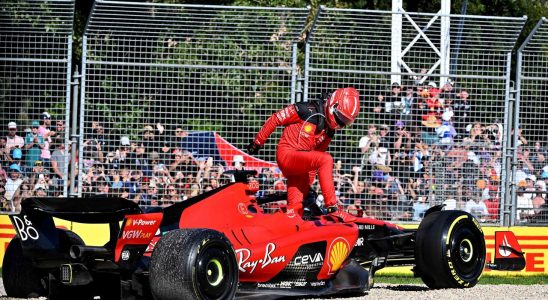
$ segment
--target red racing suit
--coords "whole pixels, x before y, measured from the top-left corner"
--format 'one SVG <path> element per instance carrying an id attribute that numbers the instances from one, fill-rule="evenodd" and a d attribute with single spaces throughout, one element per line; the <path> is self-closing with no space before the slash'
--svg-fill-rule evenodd
<path id="1" fill-rule="evenodd" d="M 267 120 L 258 133 L 254 142 L 262 147 L 272 132 L 279 126 L 285 127 L 277 147 L 276 159 L 279 167 L 283 174 L 287 179 L 288 208 L 303 215 L 303 198 L 307 196 L 311 184 L 318 170 L 319 180 L 324 199 L 325 206 L 332 206 L 337 204 L 333 180 L 333 158 L 329 153 L 325 152 L 335 132 L 327 126 L 324 115 L 323 101 L 312 101 L 290 105 L 276 112 Z"/>

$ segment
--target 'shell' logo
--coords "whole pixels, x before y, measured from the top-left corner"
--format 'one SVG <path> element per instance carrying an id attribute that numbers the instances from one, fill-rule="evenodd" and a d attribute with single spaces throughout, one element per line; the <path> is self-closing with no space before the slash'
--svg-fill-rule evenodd
<path id="1" fill-rule="evenodd" d="M 329 273 L 331 274 L 335 272 L 340 268 L 342 264 L 346 259 L 349 253 L 350 249 L 349 244 L 347 240 L 341 237 L 340 237 L 333 240 L 329 248 L 328 254 L 329 254 L 328 264 L 329 268 Z"/>

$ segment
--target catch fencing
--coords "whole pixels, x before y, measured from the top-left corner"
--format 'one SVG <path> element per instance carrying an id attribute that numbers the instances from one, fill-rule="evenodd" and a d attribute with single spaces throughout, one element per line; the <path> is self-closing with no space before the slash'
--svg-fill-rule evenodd
<path id="1" fill-rule="evenodd" d="M 343 86 L 354 86 L 362 93 L 360 114 L 353 126 L 338 132 L 328 151 L 334 155 L 337 193 L 346 209 L 383 219 L 401 222 L 419 220 L 426 207 L 436 204 L 472 211 L 481 221 L 504 225 L 548 222 L 548 218 L 524 216 L 542 211 L 530 202 L 522 205 L 524 191 L 534 175 L 541 186 L 545 164 L 540 156 L 531 162 L 536 173 L 528 175 L 524 155 L 534 155 L 535 149 L 546 149 L 546 78 L 545 19 L 541 21 L 518 52 L 515 98 L 510 74 L 513 50 L 527 18 L 512 18 L 452 15 L 445 8 L 436 13 L 410 13 L 397 6 L 393 12 L 326 8 L 268 8 L 95 1 L 83 36 L 80 99 L 71 99 L 72 36 L 74 1 L 11 1 L 0 12 L 0 63 L 2 127 L 11 121 L 17 122 L 20 134 L 46 111 L 52 116 L 52 130 L 58 120 L 68 124 L 72 100 L 79 101 L 78 167 L 70 176 L 78 188 L 70 193 L 85 195 L 96 192 L 127 197 L 148 206 L 173 204 L 230 180 L 220 174 L 235 167 L 232 161 L 241 154 L 248 166 L 257 169 L 265 193 L 286 188 L 275 163 L 275 147 L 282 130 L 276 130 L 257 157 L 246 156 L 242 151 L 270 115 L 290 103 L 315 99 Z M 68 129 L 60 129 L 66 154 L 70 143 Z M 34 189 L 37 182 L 27 183 L 27 188 Z M 65 154 L 64 177 L 69 162 Z"/>
<path id="2" fill-rule="evenodd" d="M 66 123 L 69 117 L 69 103 L 71 103 L 71 85 L 72 41 L 74 10 L 74 0 L 28 1 L 17 1 L 7 0 L 1 2 L 0 17 L 0 130 L 7 138 L 8 149 L 2 145 L 0 161 L 5 168 L 14 163 L 20 165 L 21 174 L 30 176 L 21 187 L 21 191 L 28 195 L 41 185 L 45 185 L 51 178 L 54 186 L 52 195 L 66 194 L 67 171 L 68 159 L 68 133 Z M 26 150 L 24 140 L 33 133 L 34 122 L 43 123 L 51 122 L 51 129 L 56 132 L 45 138 L 43 149 L 38 148 L 40 143 L 33 144 Z M 50 165 L 51 155 L 62 149 L 53 156 L 62 178 L 47 169 L 35 165 L 35 161 L 41 161 L 46 167 Z M 3 209 L 12 210 L 12 201 L 19 202 L 20 198 L 5 194 L 9 201 L 3 203 Z M 16 131 L 10 131 L 7 125 L 11 122 L 16 123 Z M 48 119 L 41 118 L 46 111 L 52 118 Z M 22 138 L 15 137 L 12 133 Z"/>
<path id="3" fill-rule="evenodd" d="M 81 181 L 85 191 L 91 188 L 95 178 L 103 173 L 122 171 L 126 165 L 133 178 L 161 178 L 174 163 L 171 183 L 141 182 L 141 192 L 155 198 L 160 198 L 172 188 L 180 186 L 179 193 L 188 196 L 200 188 L 193 176 L 216 175 L 231 167 L 232 156 L 224 159 L 215 152 L 221 138 L 241 150 L 252 140 L 258 128 L 275 110 L 295 101 L 297 73 L 297 43 L 300 39 L 308 14 L 308 9 L 153 4 L 149 3 L 122 3 L 111 1 L 96 1 L 84 37 L 83 75 L 85 79 L 82 89 L 82 117 L 80 125 L 83 131 L 80 150 L 84 157 L 80 169 L 86 179 Z M 203 173 L 186 165 L 186 153 L 181 163 L 175 161 L 177 152 L 182 148 L 182 139 L 189 134 L 196 138 L 192 155 L 199 160 Z M 263 151 L 261 158 L 274 162 L 275 143 L 270 143 Z M 127 157 L 121 143 L 128 138 L 131 151 L 143 152 L 134 157 Z M 93 162 L 101 156 L 108 158 L 100 170 L 92 170 Z M 208 174 L 205 170 L 209 167 L 204 152 L 214 158 Z M 136 189 L 131 191 L 131 196 L 139 196 Z M 149 191 L 155 185 L 161 188 L 157 191 Z M 272 139 L 279 137 L 280 132 L 273 134 Z M 219 147 L 231 147 L 226 142 Z"/>
<path id="4" fill-rule="evenodd" d="M 548 24 L 546 18 L 542 18 L 537 24 L 529 36 L 517 51 L 516 96 L 516 117 L 514 127 L 519 129 L 512 137 L 515 145 L 513 171 L 512 199 L 516 199 L 517 204 L 512 211 L 515 218 L 514 223 L 521 224 L 525 223 L 531 224 L 548 222 L 548 206 L 546 202 L 546 189 L 548 181 L 548 164 L 546 160 L 548 156 L 548 116 L 548 48 Z"/>
<path id="5" fill-rule="evenodd" d="M 479 210 L 479 206 L 467 202 L 474 198 L 475 202 L 494 201 L 492 206 L 498 207 L 499 199 L 504 199 L 506 171 L 505 143 L 510 122 L 509 99 L 511 53 L 525 22 L 525 18 L 505 18 L 441 14 L 409 13 L 400 8 L 398 12 L 321 8 L 307 43 L 305 78 L 305 94 L 310 99 L 341 86 L 349 85 L 357 87 L 362 93 L 362 110 L 354 125 L 339 135 L 332 151 L 342 163 L 341 175 L 350 174 L 342 179 L 342 193 L 352 200 L 356 196 L 350 185 L 357 165 L 360 169 L 358 183 L 365 188 L 370 200 L 360 201 L 363 210 L 383 219 L 406 220 L 420 218 L 420 211 L 431 205 L 445 203 L 451 207 Z M 491 207 L 488 212 L 478 211 L 484 221 L 499 222 L 503 212 Z"/>

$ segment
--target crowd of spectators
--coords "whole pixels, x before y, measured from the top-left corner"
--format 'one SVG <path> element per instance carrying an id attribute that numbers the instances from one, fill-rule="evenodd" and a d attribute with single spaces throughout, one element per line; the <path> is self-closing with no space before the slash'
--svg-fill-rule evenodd
<path id="1" fill-rule="evenodd" d="M 420 220 L 425 212 L 431 205 L 444 203 L 449 208 L 466 210 L 485 222 L 496 222 L 500 216 L 500 196 L 501 190 L 503 125 L 500 120 L 487 118 L 485 112 L 477 112 L 466 88 L 455 88 L 453 81 L 449 80 L 439 88 L 435 82 L 423 83 L 416 81 L 406 86 L 394 82 L 387 93 L 380 93 L 367 109 L 367 119 L 371 121 L 364 136 L 359 141 L 358 146 L 363 159 L 346 174 L 338 174 L 338 184 L 341 202 L 356 214 L 392 220 Z M 518 162 L 516 178 L 518 187 L 517 220 L 527 223 L 547 210 L 546 197 L 546 186 L 548 182 L 548 165 L 544 159 L 548 154 L 541 141 L 536 141 L 533 148 L 519 127 L 517 148 Z M 511 178 L 510 172 L 506 175 Z"/>
<path id="2" fill-rule="evenodd" d="M 43 112 L 36 121 L 30 121 L 30 127 L 23 129 L 16 123 L 12 121 L 7 124 L 7 134 L 0 135 L 0 185 L 1 209 L 8 211 L 19 211 L 21 200 L 31 196 L 43 197 L 48 196 L 58 196 L 62 194 L 65 175 L 63 171 L 65 162 L 64 120 L 57 120 L 54 128 L 52 124 L 51 115 L 47 112 Z"/>
<path id="3" fill-rule="evenodd" d="M 456 88 L 451 80 L 438 89 L 435 82 L 422 83 L 417 81 L 407 86 L 394 82 L 387 92 L 366 100 L 367 131 L 358 141 L 360 159 L 346 166 L 339 159 L 334 166 L 334 177 L 339 204 L 352 214 L 396 221 L 419 221 L 431 205 L 444 202 L 449 208 L 466 210 L 485 222 L 495 222 L 499 219 L 501 190 L 503 125 L 498 119 L 488 122 L 476 112 L 468 91 L 464 88 Z M 245 166 L 244 156 L 237 155 L 226 165 L 209 157 L 198 157 L 180 146 L 188 133 L 181 125 L 167 128 L 162 124 L 144 125 L 137 135 L 127 136 L 106 128 L 99 122 L 92 122 L 83 144 L 82 162 L 66 160 L 64 137 L 65 121 L 57 120 L 53 128 L 50 113 L 44 112 L 24 130 L 14 122 L 7 123 L 7 134 L 0 135 L 0 192 L 3 210 L 18 211 L 21 200 L 31 196 L 61 196 L 69 182 L 63 171 L 68 169 L 66 162 L 81 166 L 75 185 L 81 184 L 83 195 L 100 194 L 128 198 L 145 208 L 165 206 L 182 201 L 230 182 L 232 177 L 224 173 L 226 169 L 241 168 Z M 517 221 L 528 222 L 546 210 L 546 193 L 548 181 L 547 150 L 541 141 L 529 142 L 520 128 L 517 148 L 518 158 L 517 173 Z M 280 192 L 286 189 L 282 174 L 277 168 L 262 168 L 257 176 L 262 188 L 259 194 Z M 319 192 L 317 181 L 313 186 Z"/>

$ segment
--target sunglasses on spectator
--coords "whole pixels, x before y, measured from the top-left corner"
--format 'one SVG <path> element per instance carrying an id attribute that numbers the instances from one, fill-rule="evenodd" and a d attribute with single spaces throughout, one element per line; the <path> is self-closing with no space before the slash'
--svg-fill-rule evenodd
<path id="1" fill-rule="evenodd" d="M 34 126 L 31 128 L 36 129 L 40 128 L 38 127 L 40 126 Z"/>
<path id="2" fill-rule="evenodd" d="M 14 128 L 10 128 L 7 130 L 11 131 L 15 131 L 18 129 Z"/>

